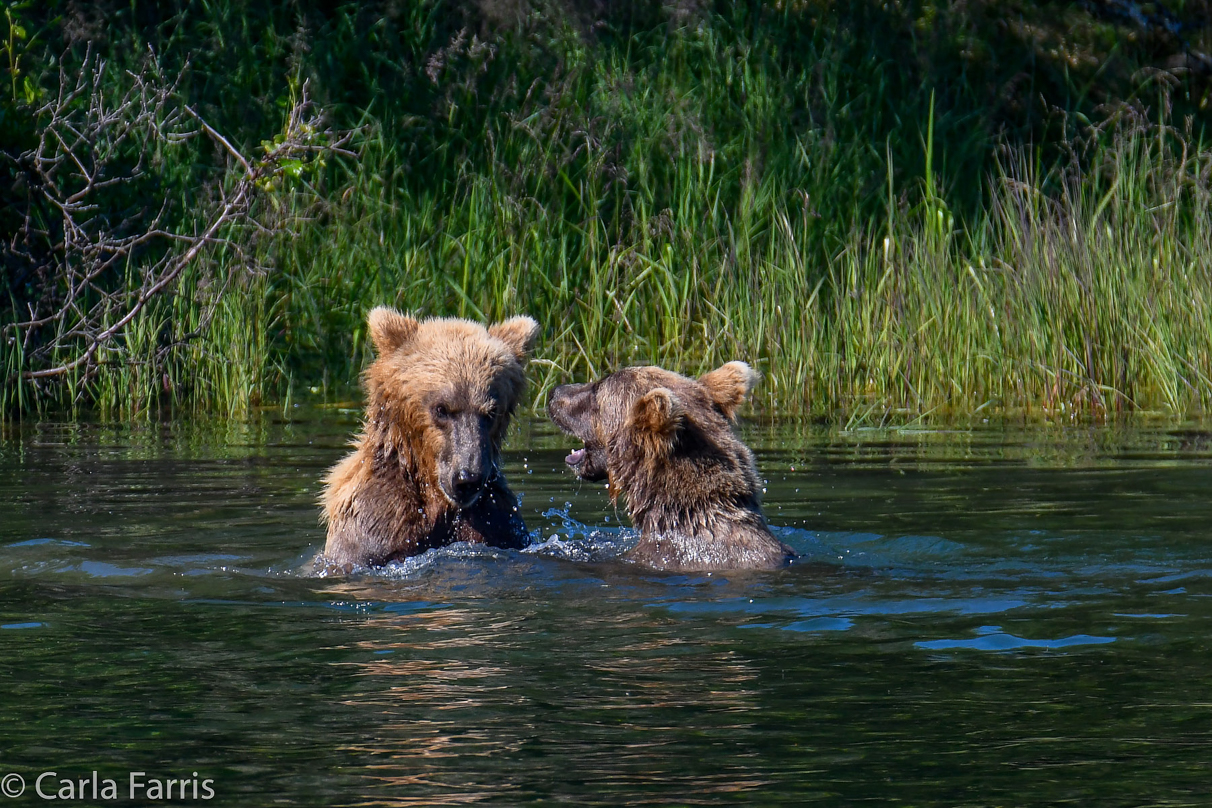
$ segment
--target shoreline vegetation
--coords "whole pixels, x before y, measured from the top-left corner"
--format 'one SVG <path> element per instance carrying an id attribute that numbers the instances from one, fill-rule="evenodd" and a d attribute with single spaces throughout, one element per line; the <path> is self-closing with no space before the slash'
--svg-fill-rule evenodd
<path id="1" fill-rule="evenodd" d="M 691 374 L 742 358 L 764 374 L 753 399 L 760 414 L 863 424 L 996 416 L 1108 420 L 1134 412 L 1198 418 L 1212 410 L 1212 47 L 1207 2 L 1130 3 L 706 3 L 478 2 L 93 4 L 5 2 L 1 119 L 0 212 L 5 298 L 0 304 L 0 409 L 6 419 L 62 411 L 122 419 L 172 412 L 242 416 L 254 408 L 350 399 L 369 356 L 364 317 L 378 303 L 425 315 L 494 320 L 524 312 L 544 326 L 529 373 L 535 407 L 554 385 L 649 362 Z"/>

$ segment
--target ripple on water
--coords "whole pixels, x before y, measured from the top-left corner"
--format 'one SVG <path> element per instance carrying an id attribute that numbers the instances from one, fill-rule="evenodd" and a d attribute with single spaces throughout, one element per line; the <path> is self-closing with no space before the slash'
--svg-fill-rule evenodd
<path id="1" fill-rule="evenodd" d="M 1085 634 L 1073 635 L 1057 639 L 1032 639 L 1016 636 L 1003 631 L 1000 626 L 982 626 L 975 630 L 978 636 L 970 639 L 945 639 L 915 642 L 914 646 L 930 650 L 951 650 L 966 649 L 986 651 L 1010 651 L 1022 649 L 1040 649 L 1051 650 L 1090 645 L 1104 645 L 1116 642 L 1118 638 L 1107 636 L 1096 636 Z"/>
<path id="2" fill-rule="evenodd" d="M 782 626 L 783 630 L 802 632 L 833 631 L 844 631 L 849 629 L 854 625 L 854 621 L 848 618 L 840 618 L 826 617 L 803 621 L 798 621 Z"/>
<path id="3" fill-rule="evenodd" d="M 52 545 L 72 547 L 87 547 L 91 545 L 82 542 L 49 538 L 37 538 L 28 540 L 11 543 L 5 546 L 11 548 L 34 547 Z"/>

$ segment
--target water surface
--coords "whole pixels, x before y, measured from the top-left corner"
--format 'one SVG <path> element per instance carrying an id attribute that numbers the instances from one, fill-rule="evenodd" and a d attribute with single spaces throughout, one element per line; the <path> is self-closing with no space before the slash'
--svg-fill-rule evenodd
<path id="1" fill-rule="evenodd" d="M 37 803 L 32 780 L 43 771 L 127 781 L 128 773 L 213 779 L 216 805 L 637 804 L 837 804 L 901 802 L 916 805 L 1201 805 L 1212 801 L 1212 501 L 1212 434 L 1197 426 L 1174 427 L 843 431 L 797 426 L 745 426 L 767 484 L 767 516 L 802 560 L 783 572 L 685 576 L 639 571 L 616 558 L 632 538 L 600 485 L 577 484 L 562 467 L 568 445 L 543 423 L 525 424 L 511 439 L 507 469 L 535 541 L 526 552 L 448 548 L 371 575 L 317 581 L 298 572 L 324 540 L 315 503 L 320 475 L 343 454 L 354 416 L 329 411 L 291 423 L 126 425 L 46 424 L 9 428 L 0 447 L 0 774 L 20 772 L 30 787 L 14 804 Z"/>

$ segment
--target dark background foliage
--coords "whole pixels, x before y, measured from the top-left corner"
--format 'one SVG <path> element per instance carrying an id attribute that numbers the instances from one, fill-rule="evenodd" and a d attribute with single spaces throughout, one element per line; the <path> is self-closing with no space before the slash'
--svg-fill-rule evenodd
<path id="1" fill-rule="evenodd" d="M 1086 123 L 1101 123 L 1126 108 L 1156 116 L 1168 104 L 1172 121 L 1206 114 L 1212 67 L 1207 51 L 1210 9 L 1207 0 L 1141 3 L 1126 0 L 937 2 L 677 2 L 577 0 L 484 0 L 333 2 L 179 2 L 49 0 L 21 6 L 13 14 L 36 41 L 23 45 L 23 71 L 40 87 L 58 58 L 75 67 L 90 47 L 117 65 L 133 66 L 152 49 L 169 75 L 186 69 L 185 95 L 222 131 L 248 146 L 274 129 L 291 85 L 308 78 L 315 100 L 344 126 L 380 120 L 416 187 L 440 188 L 471 165 L 484 163 L 513 119 L 565 115 L 590 132 L 612 113 L 607 98 L 581 109 L 577 86 L 601 61 L 621 59 L 638 85 L 675 60 L 691 76 L 708 62 L 752 51 L 778 90 L 777 127 L 760 133 L 762 151 L 774 155 L 793 144 L 795 135 L 827 115 L 828 93 L 841 94 L 857 129 L 879 152 L 890 138 L 902 171 L 921 173 L 920 129 L 933 99 L 938 137 L 953 184 L 978 186 L 973 172 L 987 167 L 989 149 L 1007 140 L 1048 145 L 1078 136 Z M 685 148 L 685 137 L 713 142 L 713 133 L 734 126 L 745 87 L 736 85 L 709 107 L 709 117 L 672 134 L 668 148 Z M 5 93 L 2 119 L 6 153 L 28 142 L 36 122 L 23 115 L 22 100 Z M 713 46 L 691 49 L 671 47 L 678 29 L 709 29 Z M 822 54 L 839 63 L 838 87 L 822 86 Z M 620 154 L 626 152 L 627 132 L 617 134 Z"/>

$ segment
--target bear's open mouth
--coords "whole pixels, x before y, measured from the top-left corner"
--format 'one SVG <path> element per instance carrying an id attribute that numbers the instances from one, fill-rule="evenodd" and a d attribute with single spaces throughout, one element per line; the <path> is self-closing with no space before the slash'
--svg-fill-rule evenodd
<path id="1" fill-rule="evenodd" d="M 607 461 L 606 450 L 594 442 L 585 441 L 583 446 L 574 450 L 565 457 L 566 465 L 581 479 L 587 481 L 599 481 L 607 478 Z"/>

